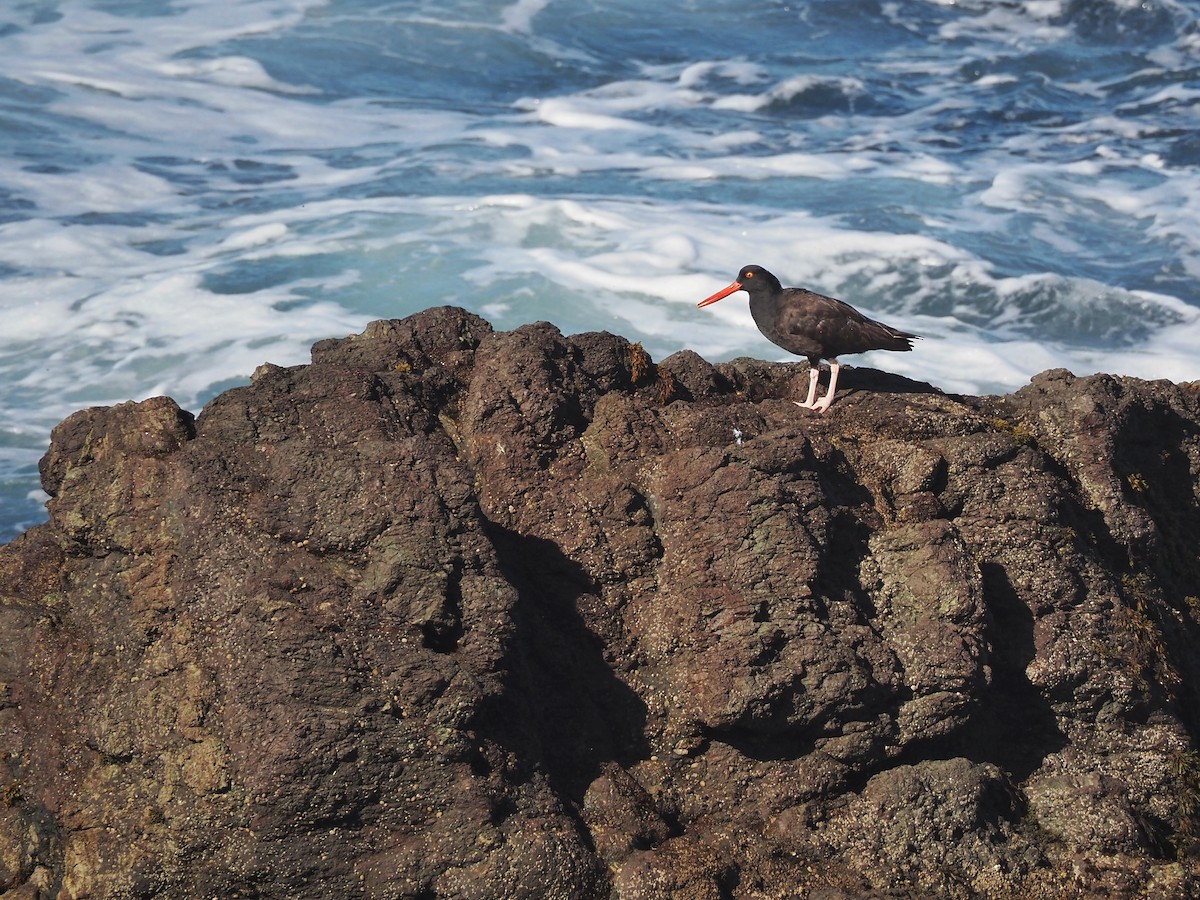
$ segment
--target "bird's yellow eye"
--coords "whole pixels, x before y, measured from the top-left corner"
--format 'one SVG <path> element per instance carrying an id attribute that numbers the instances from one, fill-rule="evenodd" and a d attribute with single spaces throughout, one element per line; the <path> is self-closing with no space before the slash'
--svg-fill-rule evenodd
<path id="1" fill-rule="evenodd" d="M 753 272 L 747 272 L 746 271 L 745 276 L 747 279 L 755 277 Z"/>

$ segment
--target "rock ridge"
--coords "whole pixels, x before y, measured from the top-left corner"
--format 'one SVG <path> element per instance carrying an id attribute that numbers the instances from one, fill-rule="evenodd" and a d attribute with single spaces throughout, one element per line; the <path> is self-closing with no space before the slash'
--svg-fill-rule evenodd
<path id="1" fill-rule="evenodd" d="M 1051 370 L 1005 398 L 961 397 L 872 369 L 844 370 L 839 403 L 823 417 L 796 408 L 807 387 L 807 365 L 740 359 L 714 366 L 688 350 L 655 363 L 639 345 L 605 332 L 565 336 L 545 322 L 498 333 L 478 315 L 445 306 L 314 345 L 309 365 L 263 368 L 192 416 L 166 397 L 77 412 L 58 426 L 40 467 L 51 518 L 0 549 L 0 890 L 14 897 L 759 898 L 1189 897 L 1199 889 L 1200 392 L 1196 386 Z"/>

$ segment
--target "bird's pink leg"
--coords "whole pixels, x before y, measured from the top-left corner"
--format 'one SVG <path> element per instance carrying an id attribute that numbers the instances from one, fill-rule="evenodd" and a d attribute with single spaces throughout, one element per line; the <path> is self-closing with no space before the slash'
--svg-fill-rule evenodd
<path id="1" fill-rule="evenodd" d="M 835 359 L 830 360 L 830 377 L 828 391 L 822 398 L 811 405 L 812 409 L 823 413 L 832 405 L 834 398 L 838 376 L 841 366 Z"/>
<path id="2" fill-rule="evenodd" d="M 814 406 L 819 376 L 819 365 L 814 365 L 810 367 L 810 383 L 807 397 L 804 402 L 793 401 L 800 407 L 812 409 Z"/>

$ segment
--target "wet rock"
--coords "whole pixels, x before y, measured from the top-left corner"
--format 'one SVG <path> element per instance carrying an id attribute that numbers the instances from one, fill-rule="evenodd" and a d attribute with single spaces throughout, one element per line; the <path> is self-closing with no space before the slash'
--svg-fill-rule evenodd
<path id="1" fill-rule="evenodd" d="M 52 519 L 0 549 L 0 889 L 15 896 L 508 897 L 1187 897 L 1198 872 L 1200 623 L 1200 397 L 1193 387 L 1052 370 L 1006 398 L 955 397 L 886 373 L 847 369 L 844 396 L 824 417 L 797 409 L 808 367 L 743 359 L 714 366 L 687 350 L 656 363 L 640 346 L 603 332 L 566 336 L 545 322 L 498 334 L 479 316 L 446 306 L 316 345 L 309 366 L 266 366 L 193 417 L 166 398 L 78 412 L 57 428 L 41 469 Z"/>

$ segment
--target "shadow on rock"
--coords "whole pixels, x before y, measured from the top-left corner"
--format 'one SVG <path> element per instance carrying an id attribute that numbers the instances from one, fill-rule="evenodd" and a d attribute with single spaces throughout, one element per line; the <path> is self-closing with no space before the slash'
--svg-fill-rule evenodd
<path id="1" fill-rule="evenodd" d="M 1047 756 L 1062 749 L 1067 742 L 1049 702 L 1032 683 L 1026 673 L 1026 668 L 1036 657 L 1033 616 L 1014 590 L 1004 569 L 998 565 L 985 563 L 980 567 L 990 615 L 988 641 L 991 651 L 992 682 L 980 698 L 980 707 L 972 718 L 972 724 L 965 737 L 967 744 L 965 755 L 977 762 L 990 762 L 1002 768 L 1018 781 L 1022 781 L 1039 768 Z"/>
<path id="2" fill-rule="evenodd" d="M 869 391 L 873 393 L 912 394 L 944 394 L 941 390 L 928 383 L 908 378 L 904 376 L 866 367 L 861 368 L 846 366 L 839 372 L 838 391 Z"/>
<path id="3" fill-rule="evenodd" d="M 526 759 L 539 757 L 555 792 L 579 806 L 587 788 L 610 762 L 626 767 L 650 754 L 645 735 L 647 713 L 645 703 L 616 676 L 605 657 L 604 641 L 589 628 L 577 608 L 582 598 L 594 599 L 588 577 L 581 566 L 564 555 L 554 541 L 522 535 L 493 523 L 487 528 L 506 579 L 517 588 L 519 598 L 514 614 L 516 632 L 507 666 L 513 679 L 507 691 L 481 711 L 476 726 L 482 737 L 489 737 Z"/>

